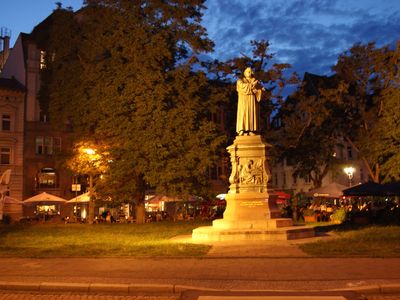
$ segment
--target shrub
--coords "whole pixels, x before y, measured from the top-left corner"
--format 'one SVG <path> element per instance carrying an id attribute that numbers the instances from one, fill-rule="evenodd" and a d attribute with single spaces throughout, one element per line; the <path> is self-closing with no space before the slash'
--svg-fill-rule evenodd
<path id="1" fill-rule="evenodd" d="M 345 208 L 338 208 L 340 209 L 336 209 L 330 217 L 331 221 L 332 221 L 337 224 L 341 224 L 342 223 L 346 220 L 347 216 L 347 213 Z"/>
<path id="2" fill-rule="evenodd" d="M 2 223 L 6 224 L 10 224 L 11 222 L 11 217 L 8 215 L 3 215 Z"/>

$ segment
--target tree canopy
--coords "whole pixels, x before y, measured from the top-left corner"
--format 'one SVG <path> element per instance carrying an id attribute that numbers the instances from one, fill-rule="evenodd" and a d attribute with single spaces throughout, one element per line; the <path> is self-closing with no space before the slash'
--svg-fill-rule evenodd
<path id="1" fill-rule="evenodd" d="M 145 187 L 151 186 L 164 193 L 189 195 L 193 193 L 204 195 L 208 192 L 208 180 L 207 171 L 217 157 L 216 153 L 223 139 L 210 117 L 210 113 L 223 99 L 216 98 L 208 85 L 209 81 L 204 72 L 194 70 L 198 54 L 212 49 L 213 43 L 207 38 L 205 29 L 200 25 L 203 0 L 177 1 L 127 1 L 87 0 L 84 8 L 75 13 L 58 9 L 49 37 L 43 45 L 47 51 L 47 67 L 43 73 L 44 82 L 41 96 L 43 107 L 48 107 L 53 123 L 58 125 L 71 124 L 77 141 L 91 140 L 100 145 L 108 145 L 110 160 L 108 171 L 104 175 L 103 193 L 118 196 L 121 200 L 133 201 L 143 207 Z"/>
<path id="2" fill-rule="evenodd" d="M 308 176 L 313 182 L 315 187 L 321 186 L 323 177 L 330 171 L 335 172 L 335 168 L 342 162 L 335 156 L 335 150 L 348 143 L 357 150 L 357 155 L 364 163 L 369 172 L 370 178 L 377 182 L 382 181 L 388 181 L 399 178 L 399 141 L 398 134 L 399 130 L 398 113 L 394 108 L 400 104 L 399 91 L 399 46 L 392 50 L 388 45 L 377 49 L 373 42 L 365 45 L 357 44 L 340 55 L 336 64 L 333 68 L 335 74 L 331 76 L 318 76 L 306 73 L 302 84 L 299 89 L 284 102 L 280 109 L 276 119 L 283 123 L 273 135 L 278 155 L 281 159 L 287 158 L 294 167 L 294 174 L 304 178 Z"/>

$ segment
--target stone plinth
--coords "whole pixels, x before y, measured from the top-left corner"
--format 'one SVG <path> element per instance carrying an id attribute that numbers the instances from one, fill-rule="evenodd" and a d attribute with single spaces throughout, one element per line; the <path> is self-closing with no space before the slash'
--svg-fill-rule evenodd
<path id="1" fill-rule="evenodd" d="M 233 144 L 227 148 L 231 158 L 232 172 L 229 179 L 230 183 L 230 189 L 225 199 L 227 203 L 226 209 L 222 219 L 214 220 L 212 226 L 206 227 L 200 227 L 193 230 L 192 238 L 200 240 L 214 240 L 218 241 L 229 240 L 283 240 L 301 238 L 314 236 L 314 230 L 306 226 L 293 226 L 291 219 L 285 218 L 280 218 L 280 212 L 276 205 L 276 196 L 272 192 L 268 192 L 267 186 L 269 174 L 267 150 L 271 146 L 264 142 L 260 135 L 251 135 L 249 136 L 237 136 Z"/>

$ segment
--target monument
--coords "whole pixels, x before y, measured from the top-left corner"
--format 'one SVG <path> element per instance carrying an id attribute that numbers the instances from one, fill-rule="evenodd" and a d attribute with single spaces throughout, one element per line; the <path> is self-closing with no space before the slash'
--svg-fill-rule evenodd
<path id="1" fill-rule="evenodd" d="M 267 189 L 267 185 L 269 177 L 268 158 L 268 150 L 271 146 L 264 141 L 259 132 L 259 124 L 260 102 L 263 97 L 264 87 L 255 79 L 251 69 L 247 68 L 244 72 L 244 78 L 237 80 L 238 103 L 236 129 L 237 135 L 232 145 L 226 148 L 230 155 L 232 170 L 229 180 L 230 186 L 226 198 L 227 205 L 222 219 L 214 220 L 212 226 L 200 227 L 193 230 L 192 238 L 198 240 L 212 240 L 216 241 L 237 240 L 284 240 L 302 238 L 314 236 L 313 228 L 305 226 L 293 226 L 292 220 L 288 218 L 281 218 L 276 203 L 277 196 Z"/>

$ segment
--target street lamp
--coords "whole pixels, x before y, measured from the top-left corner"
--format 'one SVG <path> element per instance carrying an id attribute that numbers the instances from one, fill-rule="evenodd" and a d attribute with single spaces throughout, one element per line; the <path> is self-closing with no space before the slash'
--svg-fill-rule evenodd
<path id="1" fill-rule="evenodd" d="M 346 174 L 347 174 L 349 181 L 349 186 L 351 187 L 353 175 L 354 175 L 355 169 L 354 167 L 346 167 L 343 169 Z"/>
<path id="2" fill-rule="evenodd" d="M 96 152 L 96 150 L 91 148 L 84 148 L 83 147 L 82 152 L 88 156 L 88 159 L 91 164 L 90 165 L 91 171 L 90 169 L 88 173 L 89 177 L 89 208 L 88 206 L 89 211 L 88 222 L 89 224 L 93 224 L 94 218 L 94 213 L 93 192 L 93 178 L 94 166 L 91 165 L 96 161 L 97 157 L 95 156 Z"/>

